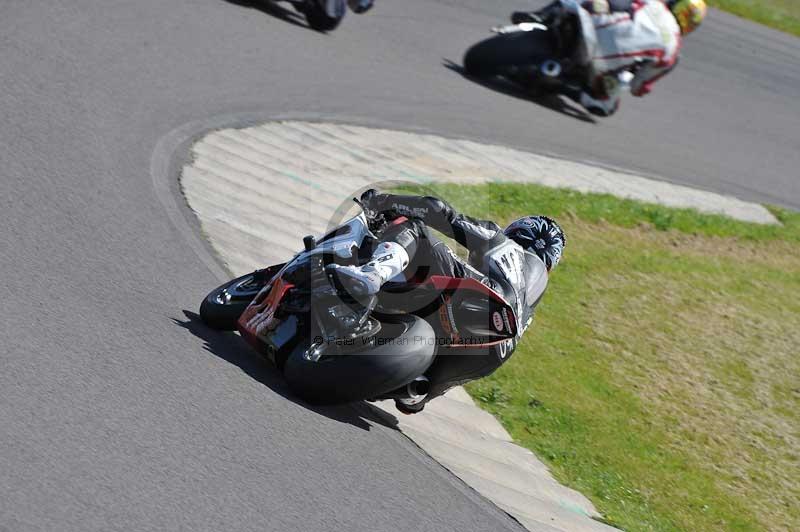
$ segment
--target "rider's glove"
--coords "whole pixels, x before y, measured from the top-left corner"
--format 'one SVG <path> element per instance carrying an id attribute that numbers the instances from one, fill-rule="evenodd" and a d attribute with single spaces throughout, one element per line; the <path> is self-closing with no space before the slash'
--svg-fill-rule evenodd
<path id="1" fill-rule="evenodd" d="M 592 14 L 598 15 L 607 14 L 611 12 L 610 6 L 608 0 L 586 0 L 581 4 L 583 8 Z"/>
<path id="2" fill-rule="evenodd" d="M 619 97 L 605 99 L 603 100 L 594 98 L 586 92 L 582 92 L 580 96 L 580 103 L 591 113 L 597 116 L 606 117 L 610 116 L 618 110 L 620 101 Z"/>
<path id="3" fill-rule="evenodd" d="M 380 212 L 378 197 L 380 193 L 375 189 L 368 189 L 362 193 L 358 201 L 368 219 L 371 230 L 375 230 L 382 226 L 385 222 L 385 215 Z"/>
<path id="4" fill-rule="evenodd" d="M 377 197 L 379 193 L 376 189 L 372 188 L 363 192 L 360 197 L 360 202 L 362 206 L 372 211 L 377 211 Z"/>

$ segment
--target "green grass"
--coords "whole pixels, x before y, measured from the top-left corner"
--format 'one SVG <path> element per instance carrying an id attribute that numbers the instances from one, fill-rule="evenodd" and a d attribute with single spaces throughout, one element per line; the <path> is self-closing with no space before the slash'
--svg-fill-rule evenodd
<path id="1" fill-rule="evenodd" d="M 568 245 L 532 325 L 511 360 L 493 375 L 466 387 L 476 400 L 499 418 L 515 439 L 547 462 L 558 479 L 588 495 L 609 521 L 628 530 L 800 530 L 800 282 L 800 214 L 774 209 L 783 226 L 764 226 L 612 198 L 528 185 L 494 185 L 484 186 L 437 185 L 425 191 L 449 200 L 466 213 L 504 223 L 519 216 L 540 212 L 556 217 L 567 233 Z"/>
<path id="2" fill-rule="evenodd" d="M 800 2 L 795 0 L 707 0 L 710 5 L 734 14 L 777 29 L 800 37 Z"/>

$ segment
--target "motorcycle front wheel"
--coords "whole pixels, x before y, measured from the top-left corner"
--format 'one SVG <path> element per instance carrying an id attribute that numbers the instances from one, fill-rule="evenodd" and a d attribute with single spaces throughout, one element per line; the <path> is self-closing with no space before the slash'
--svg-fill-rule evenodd
<path id="1" fill-rule="evenodd" d="M 249 304 L 255 297 L 264 285 L 264 278 L 257 272 L 252 272 L 232 280 L 212 290 L 202 301 L 199 313 L 202 320 L 205 324 L 213 329 L 231 331 L 236 329 L 238 319 Z"/>

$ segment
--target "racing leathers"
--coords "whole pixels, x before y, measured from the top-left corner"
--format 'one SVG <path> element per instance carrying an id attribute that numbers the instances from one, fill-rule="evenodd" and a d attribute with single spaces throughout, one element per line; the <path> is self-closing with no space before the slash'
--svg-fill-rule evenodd
<path id="1" fill-rule="evenodd" d="M 389 227 L 383 234 L 379 247 L 386 245 L 401 245 L 407 256 L 406 276 L 421 276 L 438 275 L 475 278 L 499 293 L 514 308 L 517 319 L 517 336 L 499 345 L 486 348 L 481 352 L 463 350 L 445 357 L 439 357 L 427 373 L 432 385 L 428 400 L 459 384 L 485 376 L 493 372 L 509 358 L 522 334 L 532 320 L 534 308 L 544 293 L 548 279 L 547 268 L 537 254 L 526 250 L 505 235 L 502 229 L 493 222 L 474 219 L 458 212 L 449 204 L 437 198 L 429 197 L 383 194 L 372 194 L 361 198 L 365 207 L 391 220 L 406 219 Z M 430 229 L 434 229 L 455 240 L 469 251 L 468 261 L 462 260 L 443 242 L 431 233 Z"/>
<path id="2" fill-rule="evenodd" d="M 554 8 L 573 15 L 580 21 L 580 39 L 578 52 L 574 54 L 580 64 L 588 70 L 587 83 L 579 88 L 564 87 L 563 93 L 577 101 L 593 114 L 609 116 L 618 109 L 624 85 L 619 78 L 627 72 L 630 91 L 634 96 L 644 96 L 650 92 L 654 83 L 677 65 L 681 43 L 681 31 L 678 23 L 663 0 L 559 0 L 542 11 L 552 12 Z"/>

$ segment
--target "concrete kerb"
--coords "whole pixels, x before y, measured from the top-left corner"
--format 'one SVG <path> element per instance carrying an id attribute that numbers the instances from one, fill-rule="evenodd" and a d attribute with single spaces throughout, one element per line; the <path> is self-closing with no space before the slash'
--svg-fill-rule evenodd
<path id="1" fill-rule="evenodd" d="M 228 117 L 211 122 L 192 124 L 174 131 L 159 143 L 152 167 L 156 189 L 175 223 L 194 243 L 195 251 L 221 259 L 231 273 L 239 274 L 282 260 L 298 249 L 303 234 L 321 234 L 335 206 L 352 193 L 376 182 L 374 175 L 422 183 L 433 181 L 485 182 L 490 175 L 492 180 L 529 182 L 595 192 L 603 192 L 652 202 L 725 214 L 743 220 L 760 223 L 776 223 L 774 217 L 760 205 L 639 176 L 467 140 L 328 122 L 286 120 L 255 125 L 251 115 L 245 128 L 220 129 L 236 121 Z M 398 419 L 398 428 L 446 468 L 532 530 L 613 530 L 592 518 L 600 516 L 587 498 L 555 482 L 545 465 L 530 452 L 513 444 L 509 435 L 492 416 L 477 407 L 460 387 L 428 405 L 423 414 L 401 416 L 389 402 L 376 405 L 388 416 Z M 182 174 L 180 189 L 197 220 L 193 224 L 175 199 L 176 185 L 163 183 L 155 175 L 175 175 L 179 169 Z M 198 243 L 197 228 L 205 234 L 209 243 Z M 172 159 L 165 158 L 169 148 L 183 153 L 172 152 Z M 206 125 L 203 136 L 195 128 Z"/>

